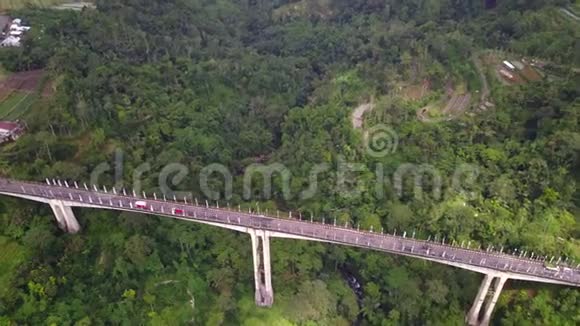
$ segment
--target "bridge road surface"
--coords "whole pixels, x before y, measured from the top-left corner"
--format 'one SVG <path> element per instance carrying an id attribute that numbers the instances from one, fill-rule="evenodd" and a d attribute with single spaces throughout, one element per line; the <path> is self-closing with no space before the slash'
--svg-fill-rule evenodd
<path id="1" fill-rule="evenodd" d="M 292 237 L 364 248 L 428 260 L 475 271 L 479 269 L 510 273 L 510 278 L 568 285 L 580 287 L 580 269 L 564 267 L 556 270 L 546 268 L 542 261 L 505 254 L 480 250 L 474 250 L 398 236 L 355 230 L 327 224 L 269 217 L 262 215 L 161 200 L 141 199 L 118 194 L 93 191 L 77 188 L 6 180 L 0 178 L 0 192 L 61 200 L 73 207 L 90 207 L 135 212 L 169 217 L 186 220 L 215 223 L 271 231 L 273 237 Z M 132 208 L 136 201 L 147 201 L 148 209 Z M 181 209 L 184 214 L 177 215 L 172 213 L 176 209 Z"/>

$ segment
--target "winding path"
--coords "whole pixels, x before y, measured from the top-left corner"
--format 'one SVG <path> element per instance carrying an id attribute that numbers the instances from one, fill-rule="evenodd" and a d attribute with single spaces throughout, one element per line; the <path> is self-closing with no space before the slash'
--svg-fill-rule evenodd
<path id="1" fill-rule="evenodd" d="M 362 129 L 364 120 L 364 114 L 373 110 L 373 106 L 372 102 L 370 103 L 366 103 L 361 105 L 356 108 L 352 115 L 352 120 L 353 128 L 358 129 Z"/>
<path id="2" fill-rule="evenodd" d="M 563 8 L 559 8 L 559 11 L 566 15 L 567 16 L 579 22 L 580 22 L 580 17 L 578 16 L 567 8 L 561 7 Z"/>

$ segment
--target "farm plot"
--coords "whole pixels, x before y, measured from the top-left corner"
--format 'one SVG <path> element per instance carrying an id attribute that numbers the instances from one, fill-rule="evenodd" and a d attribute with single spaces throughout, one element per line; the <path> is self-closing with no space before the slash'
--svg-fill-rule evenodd
<path id="1" fill-rule="evenodd" d="M 11 120 L 15 120 L 23 117 L 29 110 L 35 101 L 39 99 L 42 85 L 41 81 L 44 72 L 41 70 L 34 70 L 25 72 L 15 73 L 9 76 L 0 83 L 0 119 Z"/>
<path id="2" fill-rule="evenodd" d="M 44 7 L 52 6 L 53 5 L 72 1 L 60 0 L 0 0 L 0 10 L 18 9 L 23 8 L 27 6 Z"/>
<path id="3" fill-rule="evenodd" d="M 38 99 L 38 96 L 32 93 L 28 92 L 13 92 L 8 99 L 0 103 L 0 119 L 5 120 L 14 120 L 22 118 L 29 110 L 34 102 Z"/>
<path id="4" fill-rule="evenodd" d="M 6 119 L 7 116 L 15 114 L 15 110 L 23 103 L 30 94 L 23 92 L 11 92 L 5 100 L 0 103 L 0 119 Z"/>

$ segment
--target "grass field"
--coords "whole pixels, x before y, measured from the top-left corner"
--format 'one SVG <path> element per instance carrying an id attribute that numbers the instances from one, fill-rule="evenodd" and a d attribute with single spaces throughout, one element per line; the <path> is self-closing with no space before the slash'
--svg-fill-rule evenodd
<path id="1" fill-rule="evenodd" d="M 19 118 L 28 110 L 32 103 L 36 99 L 35 95 L 28 92 L 21 92 L 15 91 L 5 100 L 0 104 L 0 119 L 5 119 L 14 120 Z"/>
<path id="2" fill-rule="evenodd" d="M 0 0 L 0 11 L 2 10 L 17 9 L 25 7 L 25 6 L 30 5 L 41 7 L 46 7 L 58 4 L 68 2 L 72 2 L 69 0 Z"/>
<path id="3" fill-rule="evenodd" d="M 25 261 L 27 255 L 25 248 L 5 237 L 0 237 L 0 298 L 4 295 L 4 291 L 8 289 L 11 281 L 13 280 L 15 270 Z"/>

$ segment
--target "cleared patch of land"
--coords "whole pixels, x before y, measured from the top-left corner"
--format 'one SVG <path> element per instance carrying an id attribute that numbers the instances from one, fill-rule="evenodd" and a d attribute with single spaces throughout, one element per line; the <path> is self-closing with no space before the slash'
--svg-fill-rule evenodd
<path id="1" fill-rule="evenodd" d="M 5 94 L 16 90 L 33 92 L 34 91 L 39 90 L 40 84 L 44 71 L 42 70 L 34 70 L 30 71 L 15 73 L 10 75 L 4 80 L 0 84 L 0 101 Z"/>
<path id="2" fill-rule="evenodd" d="M 534 81 L 538 81 L 542 79 L 542 77 L 535 69 L 528 65 L 526 65 L 520 72 L 520 73 L 526 80 L 531 82 Z"/>
<path id="3" fill-rule="evenodd" d="M 52 88 L 50 84 L 42 85 L 42 79 L 44 72 L 40 70 L 29 71 L 11 74 L 4 78 L 0 83 L 0 119 L 7 120 L 15 120 L 23 118 L 30 110 L 34 103 L 41 97 L 49 97 L 52 93 Z"/>
<path id="4" fill-rule="evenodd" d="M 82 11 L 84 8 L 89 8 L 93 9 L 96 8 L 95 4 L 88 2 L 73 2 L 69 3 L 65 3 L 52 7 L 53 9 L 66 10 Z"/>
<path id="5" fill-rule="evenodd" d="M 336 14 L 332 10 L 332 0 L 302 0 L 300 1 L 291 3 L 281 6 L 273 11 L 272 17 L 276 20 L 283 20 L 295 17 L 316 17 L 324 19 L 326 18 L 330 18 Z"/>
<path id="6" fill-rule="evenodd" d="M 356 108 L 352 115 L 352 123 L 354 128 L 356 129 L 360 129 L 363 127 L 364 115 L 367 112 L 371 111 L 373 107 L 373 103 L 365 103 L 367 104 L 363 104 Z"/>
<path id="7" fill-rule="evenodd" d="M 450 83 L 447 87 L 446 94 L 439 99 L 430 103 L 416 111 L 417 118 L 421 121 L 426 122 L 436 122 L 444 120 L 451 120 L 464 114 L 470 107 L 472 103 L 472 94 L 468 92 L 465 83 L 462 83 L 454 86 Z"/>
<path id="8" fill-rule="evenodd" d="M 0 103 L 0 119 L 8 119 L 8 116 L 12 115 L 16 115 L 16 112 L 21 105 L 27 98 L 31 94 L 23 92 L 12 92 L 8 97 L 8 98 Z"/>
<path id="9" fill-rule="evenodd" d="M 414 101 L 418 101 L 422 99 L 429 94 L 431 84 L 428 80 L 424 80 L 422 83 L 413 85 L 404 86 L 401 90 L 401 96 L 408 100 Z"/>
<path id="10" fill-rule="evenodd" d="M 443 113 L 446 115 L 453 115 L 455 116 L 463 113 L 468 107 L 470 103 L 471 97 L 471 93 L 464 93 L 462 94 L 454 94 L 446 105 L 443 109 Z"/>
<path id="11" fill-rule="evenodd" d="M 500 51 L 488 51 L 482 58 L 483 63 L 492 71 L 498 81 L 507 86 L 510 85 L 524 84 L 541 80 L 545 77 L 539 68 L 538 61 L 527 58 L 516 58 Z M 508 67 L 502 62 L 508 61 L 517 67 L 513 69 Z"/>

